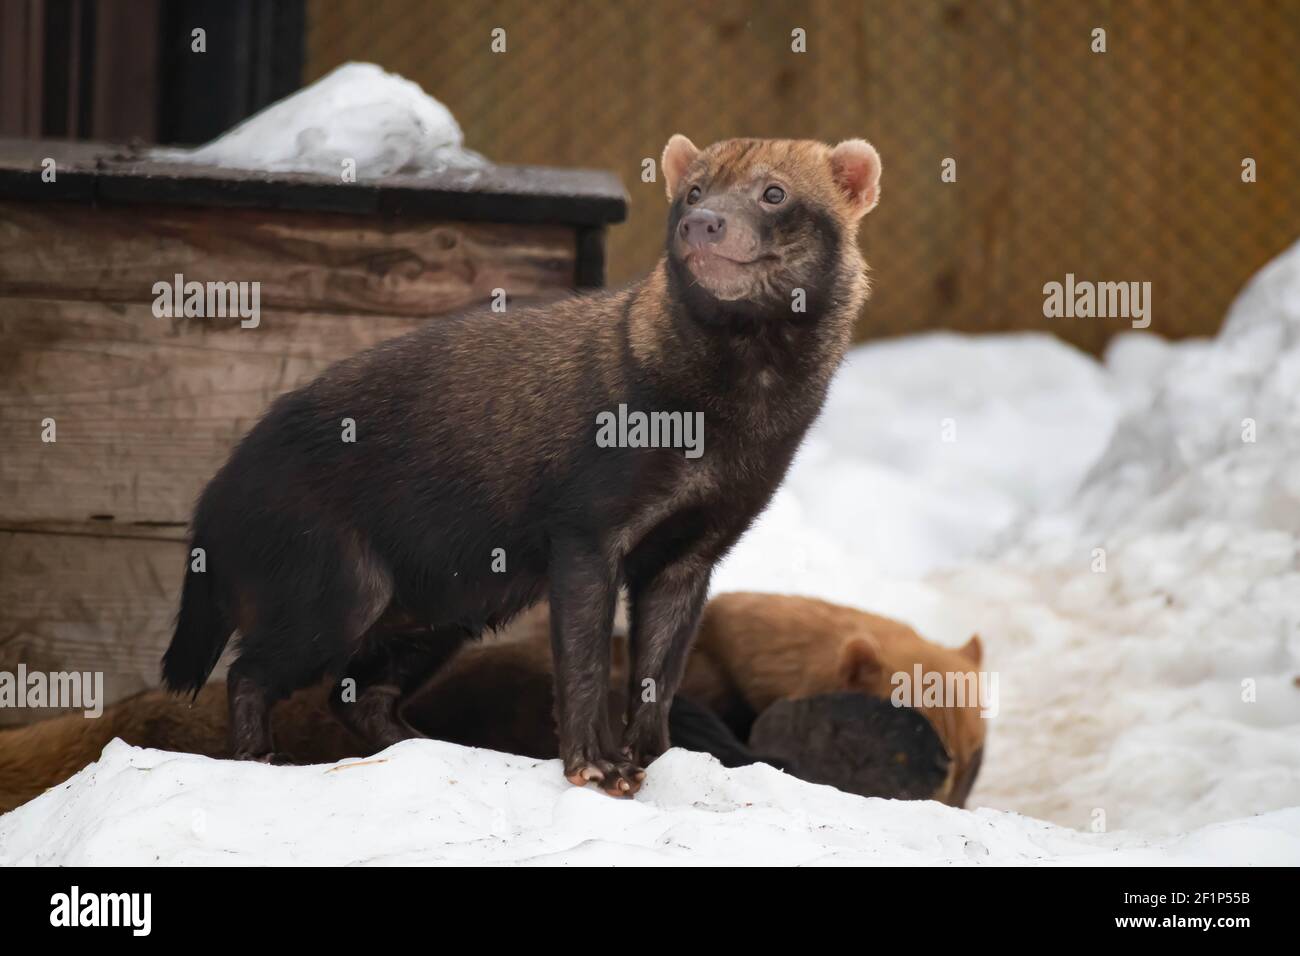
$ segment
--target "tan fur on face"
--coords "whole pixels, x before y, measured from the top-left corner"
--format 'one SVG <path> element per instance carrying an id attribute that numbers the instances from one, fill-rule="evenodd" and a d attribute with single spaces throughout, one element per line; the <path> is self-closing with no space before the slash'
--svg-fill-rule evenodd
<path id="1" fill-rule="evenodd" d="M 850 141 L 862 148 L 833 147 L 814 140 L 727 139 L 698 152 L 685 164 L 684 148 L 673 149 L 679 138 L 674 137 L 664 155 L 685 166 L 669 198 L 685 195 L 695 185 L 706 194 L 702 206 L 738 203 L 742 213 L 754 212 L 762 219 L 755 197 L 771 184 L 784 188 L 790 201 L 829 215 L 841 235 L 841 272 L 864 283 L 860 294 L 865 300 L 865 267 L 855 239 L 859 222 L 875 201 L 865 203 L 862 190 L 878 191 L 879 161 L 864 165 L 862 149 L 874 157 L 876 151 L 862 140 Z M 789 290 L 809 282 L 815 269 L 816 236 L 805 230 L 784 237 L 784 242 L 757 251 L 739 236 L 750 215 L 728 216 L 729 228 L 726 243 L 737 241 L 746 249 L 777 255 L 777 262 L 739 269 L 725 265 L 717 266 L 730 274 L 709 278 L 697 272 L 723 299 L 767 295 L 782 299 Z"/>
<path id="2" fill-rule="evenodd" d="M 664 152 L 665 183 L 670 202 L 693 185 L 723 187 L 749 182 L 768 184 L 768 180 L 787 187 L 792 194 L 833 212 L 846 226 L 853 226 L 877 204 L 882 166 L 877 151 L 863 139 L 846 140 L 834 147 L 816 140 L 730 139 L 699 150 L 685 137 L 678 134 L 671 138 Z"/>
<path id="3" fill-rule="evenodd" d="M 706 607 L 682 693 L 724 712 L 737 697 L 756 714 L 780 699 L 805 697 L 851 689 L 888 700 L 894 673 L 909 673 L 918 662 L 925 672 L 971 674 L 979 670 L 983 650 L 977 637 L 958 650 L 931 643 L 902 622 L 816 599 L 765 594 L 734 593 L 717 596 Z M 972 776 L 985 740 L 986 721 L 980 717 L 978 701 L 967 701 L 964 707 L 915 707 L 929 720 L 954 761 L 948 787 L 958 790 L 960 782 Z"/>

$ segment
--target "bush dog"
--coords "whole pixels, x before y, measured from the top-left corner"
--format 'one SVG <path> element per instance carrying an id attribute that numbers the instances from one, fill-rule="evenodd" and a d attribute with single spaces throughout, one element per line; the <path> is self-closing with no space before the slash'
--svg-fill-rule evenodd
<path id="1" fill-rule="evenodd" d="M 911 675 L 918 664 L 924 672 L 976 677 L 982 662 L 982 644 L 976 635 L 960 648 L 951 648 L 928 641 L 908 625 L 889 618 L 821 600 L 736 592 L 717 596 L 707 605 L 682 692 L 720 714 L 738 736 L 752 744 L 751 727 L 775 702 L 852 691 L 890 701 L 896 674 Z M 914 708 L 932 725 L 950 758 L 948 778 L 933 798 L 963 807 L 981 766 L 987 723 L 975 694 L 961 701 L 941 701 L 937 707 L 919 700 Z M 819 720 L 818 711 L 804 708 L 797 721 Z M 790 727 L 797 722 L 792 711 Z"/>
<path id="2" fill-rule="evenodd" d="M 313 382 L 278 399 L 241 442 L 199 498 L 192 525 L 192 548 L 202 549 L 204 570 L 187 569 L 176 631 L 162 663 L 166 686 L 195 693 L 204 683 L 233 631 L 241 635 L 227 681 L 234 755 L 274 762 L 270 717 L 274 702 L 328 674 L 340 679 L 337 715 L 375 747 L 416 735 L 397 705 L 467 638 L 501 626 L 545 596 L 550 601 L 558 735 L 565 776 L 578 786 L 594 780 L 612 796 L 636 792 L 647 764 L 668 747 L 668 715 L 705 598 L 712 568 L 768 502 L 820 407 L 869 289 L 855 227 L 878 200 L 881 161 L 867 142 L 727 140 L 702 150 L 677 134 L 663 151 L 662 170 L 670 203 L 665 255 L 647 278 L 623 290 L 502 313 L 486 311 L 441 318 L 333 366 Z M 606 716 L 612 619 L 623 586 L 630 598 L 633 693 L 620 736 Z M 704 448 L 598 440 L 605 418 L 630 409 L 663 423 L 704 420 Z"/>
<path id="3" fill-rule="evenodd" d="M 888 684 L 863 678 L 892 669 L 910 673 L 914 665 L 968 669 L 979 665 L 978 641 L 956 652 L 930 643 L 903 626 L 868 628 L 878 617 L 799 596 L 723 594 L 706 605 L 698 643 L 689 658 L 683 686 L 753 723 L 752 732 L 735 733 L 712 707 L 679 693 L 669 714 L 673 744 L 713 754 L 727 767 L 755 762 L 782 763 L 795 775 L 858 793 L 903 798 L 925 796 L 961 806 L 977 771 L 985 724 L 972 709 L 950 714 L 942 707 L 907 711 L 933 726 L 948 771 L 938 786 L 931 785 L 930 743 L 913 732 L 916 722 L 868 711 L 841 716 L 843 691 L 891 707 Z M 543 604 L 524 614 L 497 636 L 463 647 L 407 703 L 403 717 L 423 734 L 456 743 L 546 759 L 557 757 L 547 607 Z M 144 692 L 110 706 L 97 721 L 72 714 L 0 733 L 0 812 L 13 808 L 91 764 L 114 736 L 136 746 L 222 757 L 230 756 L 224 684 L 211 683 L 190 704 L 160 691 Z M 277 745 L 294 763 L 327 763 L 375 752 L 331 716 L 326 684 L 297 692 L 274 711 L 273 728 Z M 627 646 L 622 627 L 613 647 L 612 713 L 617 713 L 627 665 Z M 911 732 L 903 742 L 909 768 L 905 777 L 880 773 L 882 752 L 895 759 L 900 746 L 893 741 Z M 809 741 L 827 738 L 829 723 L 838 728 L 833 746 L 810 754 Z M 740 689 L 775 700 L 765 708 L 749 710 Z M 880 666 L 867 668 L 858 641 L 867 641 Z"/>

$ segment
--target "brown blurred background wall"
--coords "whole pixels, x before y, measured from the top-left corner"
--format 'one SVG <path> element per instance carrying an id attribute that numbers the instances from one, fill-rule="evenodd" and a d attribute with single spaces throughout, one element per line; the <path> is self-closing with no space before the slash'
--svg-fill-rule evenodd
<path id="1" fill-rule="evenodd" d="M 370 60 L 417 82 L 448 105 L 465 129 L 467 144 L 499 162 L 607 167 L 620 173 L 632 198 L 629 222 L 610 233 L 610 281 L 628 280 L 652 265 L 662 241 L 664 203 L 661 184 L 641 182 L 641 164 L 679 130 L 701 144 L 736 135 L 872 139 L 884 158 L 883 200 L 864 228 L 863 243 L 875 274 L 876 294 L 859 330 L 862 338 L 944 328 L 971 331 L 1046 329 L 1094 352 L 1128 320 L 1044 318 L 1042 285 L 1073 273 L 1079 280 L 1152 282 L 1152 331 L 1171 337 L 1214 333 L 1231 298 L 1251 273 L 1300 235 L 1300 8 L 1296 0 L 1147 0 L 1143 2 L 991 0 L 816 0 L 809 2 L 562 0 L 307 0 L 304 81 L 310 82 L 347 60 Z M 956 183 L 939 179 L 944 158 L 956 159 Z M 506 53 L 491 52 L 492 29 L 505 29 Z M 805 30 L 807 53 L 792 52 L 792 29 Z M 1242 182 L 1242 162 L 1256 161 L 1258 182 Z M 1094 28 L 1106 30 L 1106 53 L 1092 52 Z"/>

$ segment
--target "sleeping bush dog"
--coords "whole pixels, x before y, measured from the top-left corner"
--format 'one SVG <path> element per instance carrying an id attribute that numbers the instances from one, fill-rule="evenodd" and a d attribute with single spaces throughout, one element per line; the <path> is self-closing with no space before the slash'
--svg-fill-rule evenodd
<path id="1" fill-rule="evenodd" d="M 921 672 L 962 678 L 962 687 L 977 687 L 983 652 L 978 635 L 956 649 L 931 642 L 901 621 L 813 598 L 730 592 L 710 600 L 703 616 L 682 692 L 719 714 L 740 739 L 771 757 L 798 757 L 802 777 L 856 792 L 853 779 L 877 785 L 872 766 L 843 759 L 844 748 L 863 750 L 870 733 L 897 731 L 872 710 L 842 718 L 847 698 L 831 699 L 847 693 L 894 704 L 899 676 Z M 964 806 L 982 763 L 987 723 L 979 695 L 974 693 L 953 698 L 917 699 L 911 706 L 934 728 L 947 759 L 940 785 L 926 794 L 956 806 Z M 880 753 L 889 750 L 878 741 L 871 746 Z M 773 709 L 783 703 L 780 717 Z"/>
<path id="2" fill-rule="evenodd" d="M 443 318 L 335 365 L 312 383 L 278 399 L 204 490 L 193 517 L 191 546 L 204 554 L 186 573 L 176 631 L 163 662 L 164 681 L 173 690 L 195 692 L 204 684 L 234 629 L 241 635 L 228 680 L 232 751 L 241 759 L 276 760 L 269 717 L 274 702 L 328 674 L 340 680 L 333 699 L 341 720 L 377 748 L 415 735 L 397 706 L 468 638 L 500 626 L 545 596 L 550 600 L 557 728 L 565 774 L 575 785 L 594 780 L 614 796 L 638 790 L 646 764 L 668 747 L 668 717 L 715 564 L 766 505 L 821 405 L 868 289 L 855 235 L 858 222 L 878 201 L 880 162 L 875 149 L 858 139 L 831 146 L 811 141 L 728 140 L 703 150 L 675 135 L 665 149 L 662 167 L 670 202 L 666 254 L 648 277 L 624 290 L 504 313 L 478 312 Z M 621 410 L 704 419 L 703 455 L 641 441 L 598 442 L 600 422 Z M 626 586 L 631 612 L 630 695 L 621 734 L 607 716 L 610 635 L 617 595 Z"/>

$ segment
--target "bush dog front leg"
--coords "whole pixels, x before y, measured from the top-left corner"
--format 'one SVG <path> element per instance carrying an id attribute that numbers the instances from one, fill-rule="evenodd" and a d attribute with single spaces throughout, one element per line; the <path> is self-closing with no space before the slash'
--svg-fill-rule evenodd
<path id="1" fill-rule="evenodd" d="M 617 564 L 592 543 L 565 539 L 554 544 L 551 562 L 551 639 L 555 670 L 555 711 L 560 752 L 566 778 L 577 786 L 594 780 L 611 796 L 629 796 L 636 792 L 646 774 L 620 753 L 609 719 L 608 692 L 613 621 L 620 581 Z"/>
<path id="2" fill-rule="evenodd" d="M 673 697 L 681 682 L 707 594 L 712 564 L 695 556 L 670 564 L 643 584 L 633 586 L 631 596 L 631 683 L 629 689 L 628 718 L 624 736 L 624 752 L 639 766 L 645 766 L 669 747 L 668 720 Z"/>

